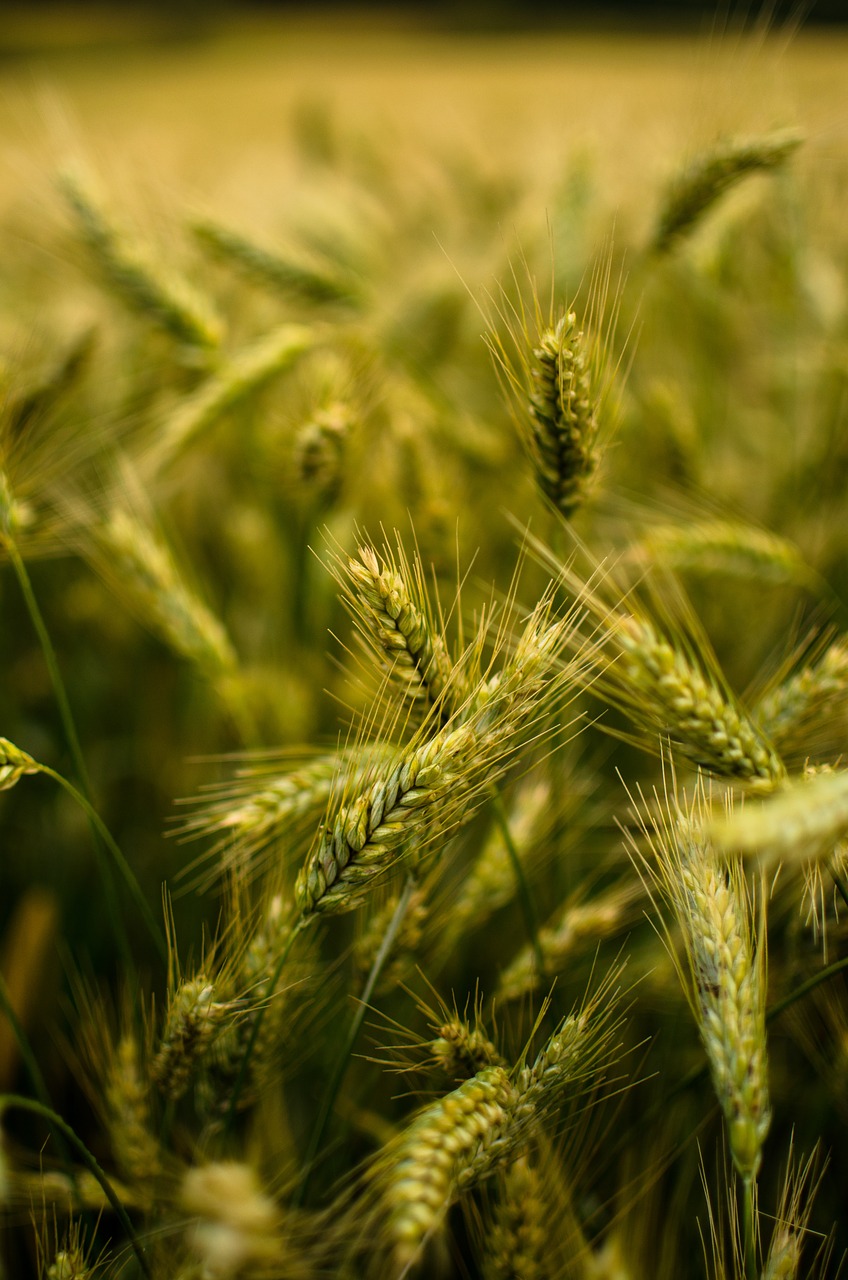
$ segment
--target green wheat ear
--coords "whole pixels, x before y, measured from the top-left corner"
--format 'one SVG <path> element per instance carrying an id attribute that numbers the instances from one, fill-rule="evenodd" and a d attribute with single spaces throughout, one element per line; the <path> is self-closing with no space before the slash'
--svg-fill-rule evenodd
<path id="1" fill-rule="evenodd" d="M 689 234 L 724 193 L 752 172 L 773 170 L 782 165 L 802 143 L 803 135 L 795 130 L 784 130 L 749 138 L 724 141 L 708 152 L 696 158 L 684 172 L 669 187 L 660 212 L 652 246 L 656 253 L 665 253 Z"/>
<path id="2" fill-rule="evenodd" d="M 570 517 L 581 504 L 598 463 L 596 444 L 598 433 L 597 396 L 591 382 L 584 335 L 578 324 L 575 311 L 561 316 L 554 326 L 545 330 L 533 350 L 531 367 L 532 387 L 528 403 L 529 445 L 539 487 L 563 516 Z"/>

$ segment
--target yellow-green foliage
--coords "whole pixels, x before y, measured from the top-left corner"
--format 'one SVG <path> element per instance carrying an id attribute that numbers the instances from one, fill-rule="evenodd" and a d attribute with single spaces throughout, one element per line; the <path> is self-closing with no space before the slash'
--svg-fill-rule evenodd
<path id="1" fill-rule="evenodd" d="M 22 11 L 4 33 L 19 51 L 0 61 L 0 841 L 0 1277 L 47 1280 L 299 1280 L 420 1277 L 573 1280 L 835 1276 L 847 1247 L 848 913 L 848 505 L 848 166 L 844 114 L 845 36 L 727 36 L 707 57 L 694 37 L 454 36 L 207 15 L 206 41 L 163 44 L 168 18 L 112 15 L 111 40 L 149 22 L 150 48 L 87 49 L 81 16 L 53 33 L 81 47 L 43 55 L 54 92 L 34 102 L 24 47 L 43 36 Z"/>

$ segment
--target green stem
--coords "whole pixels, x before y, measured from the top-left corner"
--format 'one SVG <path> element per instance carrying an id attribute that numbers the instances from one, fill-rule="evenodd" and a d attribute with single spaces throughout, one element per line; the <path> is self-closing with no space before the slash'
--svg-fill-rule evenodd
<path id="1" fill-rule="evenodd" d="M 28 1111 L 44 1118 L 55 1132 L 61 1135 L 78 1153 L 84 1164 L 99 1184 L 125 1232 L 143 1273 L 150 1280 L 151 1274 L 147 1259 L 126 1211 L 105 1173 L 95 1158 L 75 1132 L 65 1120 L 49 1107 L 37 1101 L 16 1095 L 0 1095 L 0 1114 L 6 1107 Z"/>
<path id="2" fill-rule="evenodd" d="M 829 978 L 848 969 L 848 956 L 817 972 L 775 1004 L 767 1012 L 765 1021 L 770 1022 L 785 1010 Z"/>
<path id="3" fill-rule="evenodd" d="M 157 923 L 135 875 L 120 848 L 88 799 L 58 772 L 40 763 L 39 771 L 57 782 L 82 808 L 99 838 L 97 846 L 101 840 L 111 856 L 146 924 L 163 962 L 168 963 L 168 948 L 164 933 Z M 124 949 L 128 944 L 116 913 L 115 926 L 119 936 L 119 945 Z M 107 862 L 104 866 L 104 879 L 114 888 L 112 871 Z"/>
<path id="4" fill-rule="evenodd" d="M 83 757 L 72 712 L 51 639 L 37 602 L 27 570 L 14 541 L 7 537 L 5 541 L 6 549 L 18 580 L 32 622 L 40 643 L 56 700 L 65 736 L 82 790 L 90 802 L 92 793 L 88 774 Z"/>
<path id="5" fill-rule="evenodd" d="M 312 917 L 300 917 L 288 937 L 273 972 L 262 1004 L 257 1010 L 253 1021 L 249 1038 L 238 1070 L 225 1120 L 225 1128 L 230 1129 L 235 1120 L 239 1100 L 246 1081 L 251 1057 L 264 1019 L 265 1013 L 274 995 L 285 964 L 296 939 Z"/>
<path id="6" fill-rule="evenodd" d="M 533 950 L 540 984 L 544 983 L 546 965 L 540 940 L 538 918 L 530 889 L 519 854 L 511 833 L 504 803 L 499 793 L 493 790 L 491 794 L 493 809 L 515 877 L 519 898 L 528 938 Z"/>
<path id="7" fill-rule="evenodd" d="M 846 906 L 848 906 L 848 887 L 832 865 L 829 869 L 836 888 Z"/>
<path id="8" fill-rule="evenodd" d="M 315 1160 L 322 1143 L 329 1119 L 333 1111 L 338 1093 L 344 1079 L 371 998 L 384 966 L 390 954 L 399 930 L 407 911 L 416 883 L 411 873 L 407 878 L 373 963 L 345 1040 L 337 1059 L 318 1117 L 312 1132 L 304 1163 L 304 1170 L 300 1183 L 293 1196 L 292 1205 L 296 1208 L 302 1204 L 305 1197 Z"/>
<path id="9" fill-rule="evenodd" d="M 118 945 L 128 973 L 134 971 L 134 962 L 128 939 L 120 928 L 120 919 L 111 869 L 101 858 L 100 840 L 104 842 L 131 890 L 163 958 L 168 956 L 164 938 L 130 868 L 93 806 L 90 780 L 81 749 L 71 708 L 51 638 L 37 602 L 27 570 L 14 541 L 6 536 L 5 546 L 17 578 L 34 628 L 37 634 L 50 678 L 68 746 L 81 789 L 77 790 L 62 775 L 43 765 L 38 769 L 59 783 L 82 807 L 92 828 L 96 853 L 103 869 L 104 887 L 109 899 L 108 905 Z"/>
<path id="10" fill-rule="evenodd" d="M 743 1242 L 745 1265 L 745 1280 L 758 1280 L 759 1273 L 756 1256 L 756 1220 L 755 1197 L 755 1181 L 753 1177 L 748 1177 L 743 1180 Z"/>

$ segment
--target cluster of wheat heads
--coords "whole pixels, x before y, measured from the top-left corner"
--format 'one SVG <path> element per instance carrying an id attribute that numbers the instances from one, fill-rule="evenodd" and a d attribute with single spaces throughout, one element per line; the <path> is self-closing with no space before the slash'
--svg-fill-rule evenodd
<path id="1" fill-rule="evenodd" d="M 346 215 L 263 238 L 223 217 L 171 208 L 161 243 L 151 243 L 109 189 L 80 167 L 58 176 L 42 249 L 63 267 L 36 337 L 1 338 L 0 499 L 6 684 L 0 753 L 3 796 L 0 1267 L 13 1277 L 216 1280 L 409 1275 L 593 1280 L 698 1275 L 734 1280 L 836 1274 L 845 1244 L 848 999 L 844 988 L 848 807 L 842 757 L 848 705 L 844 296 L 835 285 L 848 242 L 804 237 L 800 136 L 786 131 L 721 140 L 657 194 L 653 231 L 629 243 L 625 215 L 614 249 L 585 250 L 597 192 L 565 183 L 549 195 L 549 229 L 521 178 L 454 164 L 411 176 L 378 138 L 337 138 L 328 152 L 301 123 L 302 170 Z M 37 255 L 11 273 L 2 308 L 46 289 Z M 457 272 L 476 266 L 489 244 L 487 321 Z M 511 270 L 495 228 L 517 225 L 527 270 Z M 757 197 L 722 217 L 724 192 L 750 181 Z M 545 273 L 550 235 L 558 253 L 549 294 L 533 283 Z"/>

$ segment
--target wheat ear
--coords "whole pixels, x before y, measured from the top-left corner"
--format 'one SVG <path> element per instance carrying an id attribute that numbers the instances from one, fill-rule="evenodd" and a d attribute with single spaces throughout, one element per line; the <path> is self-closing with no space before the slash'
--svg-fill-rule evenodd
<path id="1" fill-rule="evenodd" d="M 357 283 L 330 264 L 304 252 L 286 255 L 279 249 L 270 249 L 244 234 L 211 219 L 195 219 L 190 228 L 201 244 L 222 261 L 239 268 L 256 283 L 286 294 L 295 293 L 315 303 L 340 302 L 351 303 L 358 297 Z"/>
<path id="2" fill-rule="evenodd" d="M 783 860 L 815 860 L 829 855 L 837 843 L 848 835 L 848 772 L 822 771 L 788 781 L 778 793 L 760 805 L 750 804 L 741 811 L 711 824 L 709 830 L 710 837 L 718 845 L 728 851 L 777 863 Z"/>
<path id="3" fill-rule="evenodd" d="M 567 1095 L 598 1079 L 610 1054 L 616 994 L 613 989 L 620 972 L 612 972 L 584 1008 L 562 1021 L 531 1064 L 523 1058 L 511 1074 L 499 1065 L 488 1066 L 422 1111 L 384 1157 L 385 1205 L 388 1211 L 387 1229 L 396 1266 L 403 1273 L 418 1257 L 426 1239 L 441 1227 L 451 1203 L 509 1161 L 536 1130 L 544 1128 L 561 1108 Z"/>
<path id="4" fill-rule="evenodd" d="M 804 733 L 839 707 L 844 707 L 848 693 L 848 640 L 841 637 L 832 643 L 817 663 L 806 666 L 764 695 L 755 708 L 755 718 L 778 746 L 803 739 Z"/>
<path id="5" fill-rule="evenodd" d="M 401 683 L 408 696 L 441 706 L 444 720 L 466 700 L 467 691 L 449 656 L 445 641 L 435 628 L 424 585 L 422 566 L 417 558 L 410 565 L 399 543 L 397 557 L 386 551 L 382 557 L 369 545 L 360 546 L 356 559 L 348 560 L 346 568 L 345 598 L 353 614 L 397 681 Z"/>
<path id="6" fill-rule="evenodd" d="M 222 326 L 206 301 L 184 281 L 172 274 L 165 277 L 147 249 L 133 240 L 109 219 L 94 192 L 79 174 L 65 173 L 60 180 L 61 189 L 77 220 L 80 231 L 104 279 L 131 308 L 150 319 L 181 342 L 203 348 L 217 347 L 221 340 Z"/>
<path id="7" fill-rule="evenodd" d="M 710 1067 L 715 1092 L 724 1113 L 732 1159 L 747 1189 L 754 1182 L 761 1162 L 763 1146 L 770 1124 L 765 1011 L 766 991 L 766 964 L 763 908 L 754 901 L 739 861 L 724 864 L 701 834 L 710 811 L 710 800 L 701 783 L 693 803 L 682 809 L 672 795 L 660 830 L 652 833 L 643 819 L 637 819 L 653 853 L 653 863 L 644 864 L 670 905 L 682 934 L 688 964 L 679 971 L 693 1011 Z"/>
<path id="8" fill-rule="evenodd" d="M 140 618 L 153 627 L 174 651 L 194 664 L 212 681 L 235 674 L 238 664 L 236 654 L 223 626 L 187 582 L 164 538 L 150 525 L 122 510 L 116 510 L 106 522 L 94 531 L 98 548 L 91 556 L 100 569 L 131 604 Z"/>
<path id="9" fill-rule="evenodd" d="M 572 311 L 561 316 L 554 326 L 543 331 L 534 350 L 530 368 L 532 384 L 528 405 L 529 424 L 528 441 L 540 488 L 563 516 L 570 517 L 583 502 L 588 484 L 597 466 L 598 456 L 595 447 L 598 433 L 597 394 L 591 383 L 584 335 L 578 326 L 576 313 Z"/>
<path id="10" fill-rule="evenodd" d="M 697 157 L 669 188 L 665 197 L 653 243 L 655 252 L 665 252 L 691 231 L 722 194 L 751 172 L 772 170 L 780 166 L 802 144 L 803 136 L 796 130 L 784 130 L 749 138 L 724 141 L 711 151 Z"/>
<path id="11" fill-rule="evenodd" d="M 225 414 L 257 392 L 274 377 L 291 367 L 316 341 L 316 334 L 310 327 L 287 323 L 266 334 L 235 355 L 186 399 L 163 424 L 149 453 L 149 465 L 153 471 L 171 462 L 200 436 L 204 434 Z"/>
<path id="12" fill-rule="evenodd" d="M 550 1226 L 548 1216 L 551 1207 L 539 1171 L 526 1156 L 519 1156 L 506 1169 L 501 1180 L 498 1200 L 486 1238 L 482 1272 L 483 1280 L 546 1280 L 552 1274 L 548 1264 L 551 1252 Z"/>
<path id="13" fill-rule="evenodd" d="M 742 779 L 763 790 L 772 790 L 785 775 L 784 765 L 770 743 L 741 708 L 685 654 L 662 637 L 648 619 L 633 615 L 619 619 L 619 627 L 609 627 L 622 656 L 604 674 L 604 680 L 616 699 L 639 720 L 670 736 L 694 762 L 722 777 Z"/>
<path id="14" fill-rule="evenodd" d="M 545 602 L 533 614 L 516 649 L 501 672 L 482 682 L 470 697 L 463 719 L 450 721 L 429 738 L 423 733 L 391 763 L 377 769 L 372 782 L 329 816 L 316 848 L 302 869 L 296 885 L 296 900 L 304 918 L 316 912 L 333 914 L 353 909 L 366 897 L 375 878 L 383 875 L 417 844 L 420 849 L 430 846 L 467 819 L 482 795 L 501 775 L 520 735 L 538 714 L 544 692 L 552 709 L 571 674 L 568 667 L 551 675 L 569 622 L 547 624 L 548 606 Z"/>

